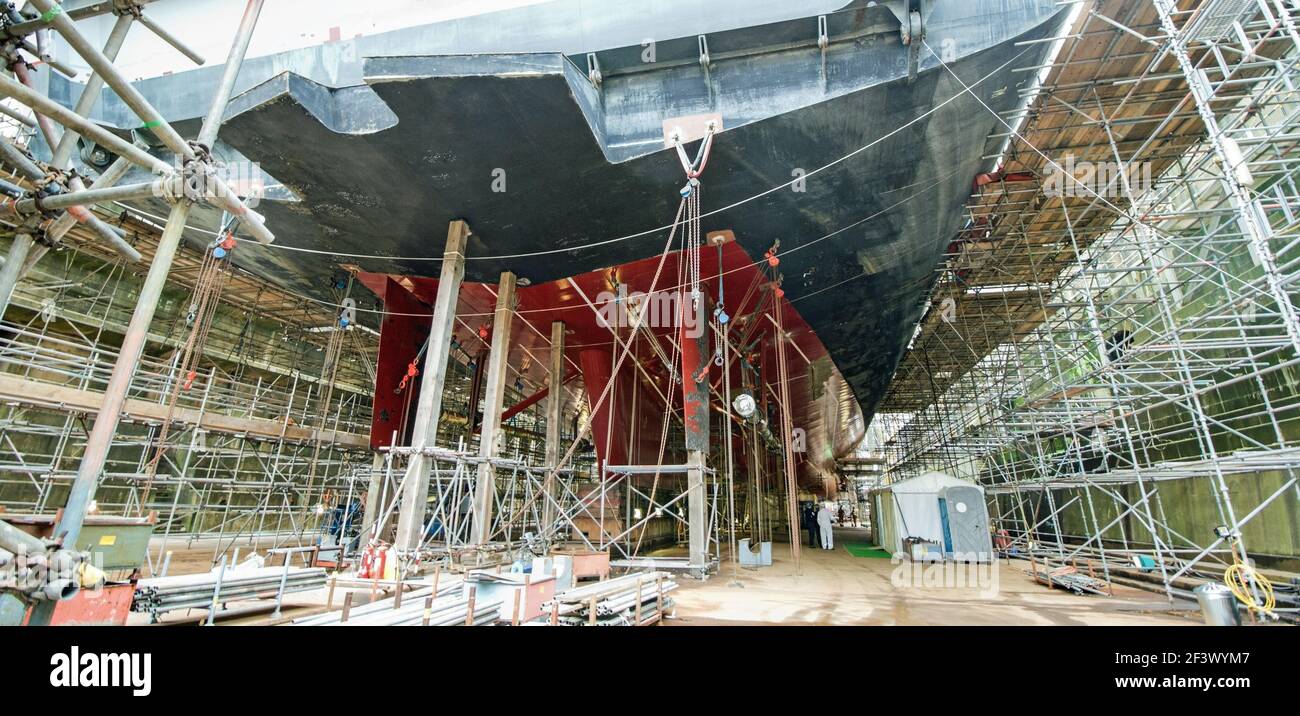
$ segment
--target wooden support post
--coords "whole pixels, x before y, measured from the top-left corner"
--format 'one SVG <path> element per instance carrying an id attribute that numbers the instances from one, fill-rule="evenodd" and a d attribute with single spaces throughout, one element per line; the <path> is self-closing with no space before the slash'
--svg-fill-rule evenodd
<path id="1" fill-rule="evenodd" d="M 524 581 L 522 589 L 515 591 L 515 595 L 512 619 L 512 625 L 517 627 L 520 623 L 522 602 L 525 600 L 530 582 L 531 575 L 525 575 Z"/>
<path id="2" fill-rule="evenodd" d="M 635 622 L 637 626 L 640 626 L 642 622 L 642 579 L 638 578 L 637 582 L 635 612 Z"/>
<path id="3" fill-rule="evenodd" d="M 375 526 L 375 522 L 381 509 L 380 500 L 383 490 L 384 468 L 384 457 L 382 453 L 375 452 L 372 459 L 371 475 L 364 503 L 363 521 L 360 533 L 367 541 L 371 538 L 378 538 L 383 526 Z M 375 532 L 371 534 L 371 527 L 375 527 Z M 363 548 L 365 544 L 360 544 L 358 548 Z"/>
<path id="4" fill-rule="evenodd" d="M 656 602 L 656 621 L 661 622 L 663 618 L 664 601 L 663 582 L 663 577 L 661 575 L 656 577 L 656 587 L 657 591 Z"/>
<path id="5" fill-rule="evenodd" d="M 588 622 L 589 626 L 595 626 L 597 622 L 597 604 L 598 598 L 594 596 L 590 598 L 589 605 L 589 611 Z"/>
<path id="6" fill-rule="evenodd" d="M 418 447 L 433 447 L 437 433 L 450 344 L 454 329 L 458 296 L 464 273 L 464 252 L 470 230 L 466 222 L 459 220 L 450 223 L 423 369 L 411 445 Z M 399 554 L 414 552 L 422 541 L 423 523 L 429 488 L 430 458 L 415 453 L 410 458 L 404 483 L 398 522 L 396 545 Z"/>
<path id="7" fill-rule="evenodd" d="M 556 321 L 551 324 L 551 342 L 548 371 L 549 381 L 546 411 L 546 423 L 545 464 L 548 470 L 543 490 L 548 497 L 544 498 L 542 529 L 544 533 L 554 525 L 556 514 L 554 499 L 557 491 L 555 482 L 557 478 L 550 471 L 556 469 L 561 457 L 561 424 L 563 419 L 565 362 L 564 354 L 566 339 L 566 325 L 562 322 Z"/>
<path id="8" fill-rule="evenodd" d="M 431 618 L 431 612 L 432 604 L 435 598 L 434 596 L 429 596 L 425 601 L 422 622 L 422 626 L 429 626 Z"/>
<path id="9" fill-rule="evenodd" d="M 500 421 L 507 381 L 507 369 L 511 343 L 510 337 L 516 292 L 516 276 L 506 271 L 501 276 L 498 289 L 488 362 L 480 437 L 479 458 L 489 459 L 497 456 L 500 433 Z M 495 469 L 488 463 L 479 464 L 475 490 L 473 527 L 474 535 L 473 545 L 482 546 L 490 540 L 495 491 Z"/>
<path id="10" fill-rule="evenodd" d="M 340 623 L 347 623 L 351 609 L 354 593 L 350 591 L 345 595 L 344 599 Z"/>
<path id="11" fill-rule="evenodd" d="M 476 595 L 476 586 L 471 585 L 469 589 L 467 604 L 467 613 L 465 626 L 474 626 L 474 618 Z"/>

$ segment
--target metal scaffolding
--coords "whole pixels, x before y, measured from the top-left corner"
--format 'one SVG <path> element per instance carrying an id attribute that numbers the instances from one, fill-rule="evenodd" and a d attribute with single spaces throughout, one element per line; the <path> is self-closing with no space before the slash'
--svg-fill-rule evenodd
<path id="1" fill-rule="evenodd" d="M 156 534 L 164 538 L 153 564 L 158 565 L 168 544 L 215 537 L 221 545 L 213 557 L 233 547 L 237 536 L 252 541 L 270 536 L 299 543 L 317 538 L 321 511 L 351 491 L 364 492 L 370 473 L 370 405 L 375 339 L 364 330 L 332 331 L 337 318 L 317 305 L 287 295 L 248 275 L 234 277 L 208 331 L 192 378 L 179 362 L 190 326 L 188 273 L 177 271 L 126 399 L 122 423 L 109 451 L 94 509 L 107 515 L 159 514 Z M 86 439 L 85 420 L 100 405 L 138 282 L 123 259 L 108 261 L 72 247 L 43 261 L 19 285 L 3 325 L 0 367 L 0 501 L 9 512 L 50 513 L 63 505 Z M 148 227 L 127 222 L 139 246 L 148 254 Z M 347 335 L 344 348 L 329 360 L 330 336 Z M 177 264 L 186 267 L 200 252 L 183 248 Z M 73 233 L 68 246 L 78 247 L 80 239 Z"/>
<path id="2" fill-rule="evenodd" d="M 1300 540 L 1294 520 L 1300 462 L 1296 420 L 1300 415 L 1300 327 L 1294 302 L 1300 270 L 1300 175 L 1297 10 L 1294 3 L 1146 0 L 1138 2 L 1081 2 L 1075 21 L 1020 112 L 1004 118 L 1007 144 L 994 172 L 977 177 L 966 228 L 952 243 L 919 328 L 876 419 L 889 483 L 935 469 L 984 484 L 995 524 L 1009 548 L 1058 568 L 1087 562 L 1107 580 L 1159 588 L 1172 600 L 1207 578 L 1218 579 L 1235 564 L 1255 565 L 1293 596 Z M 1263 605 L 1263 580 L 1251 578 L 1248 586 Z"/>
<path id="3" fill-rule="evenodd" d="M 405 467 L 418 451 L 431 465 L 429 497 L 418 548 L 422 561 L 463 560 L 479 561 L 485 553 L 503 553 L 512 559 L 521 555 L 545 553 L 543 548 L 571 542 L 629 560 L 638 554 L 649 525 L 665 517 L 673 524 L 672 541 L 684 540 L 688 522 L 682 509 L 689 491 L 682 485 L 656 491 L 636 485 L 634 478 L 657 472 L 666 477 L 685 476 L 687 466 L 609 466 L 604 480 L 596 481 L 589 471 L 567 468 L 555 471 L 548 490 L 547 482 L 550 470 L 532 463 L 518 451 L 511 457 L 482 458 L 475 450 L 403 447 L 383 448 L 384 460 L 375 521 L 368 521 L 359 538 L 362 543 L 372 539 L 388 541 L 408 473 Z M 473 532 L 478 497 L 475 484 L 480 466 L 489 464 L 494 468 L 491 518 L 482 541 Z M 715 562 L 719 559 L 718 521 L 724 495 L 714 472 L 707 469 L 709 554 Z"/>
<path id="4" fill-rule="evenodd" d="M 32 4 L 45 13 L 33 18 L 14 11 L 3 20 L 6 60 L 19 82 L 5 80 L 0 135 L 7 169 L 5 223 L 13 228 L 3 285 L 0 367 L 0 505 L 10 512 L 52 513 L 69 503 L 66 518 L 81 519 L 74 512 L 129 516 L 158 513 L 161 544 L 146 570 L 160 569 L 169 540 L 215 539 L 214 562 L 240 538 L 315 541 L 325 508 L 369 479 L 370 396 L 376 348 L 373 332 L 341 324 L 334 310 L 276 288 L 264 280 L 233 268 L 227 259 L 235 244 L 232 229 L 203 246 L 204 239 L 181 243 L 186 219 L 176 209 L 166 227 L 115 202 L 141 194 L 138 186 L 109 190 L 132 161 L 160 172 L 162 194 L 177 207 L 210 200 L 241 220 L 240 227 L 262 241 L 271 236 L 209 169 L 207 154 L 260 8 L 258 1 L 249 4 L 210 117 L 196 143 L 185 143 L 127 84 L 111 64 L 133 22 L 140 22 L 200 65 L 200 59 L 143 14 L 143 2 L 120 2 L 62 14 L 47 2 Z M 84 118 L 106 84 L 122 94 L 151 129 L 187 162 L 180 172 L 133 146 L 110 138 Z M 70 77 L 76 74 L 39 50 L 50 31 L 59 32 L 94 70 L 71 113 L 35 92 L 30 73 L 47 67 Z M 69 166 L 79 133 L 121 151 L 119 159 L 86 188 Z M 86 43 L 73 22 L 110 11 L 118 18 L 102 53 Z M 89 504 L 70 505 L 70 493 L 88 461 L 95 463 Z M 93 439 L 88 421 L 97 415 L 112 428 Z M 39 161 L 28 147 L 40 136 L 50 161 Z M 136 269 L 142 260 L 152 268 L 143 282 Z"/>

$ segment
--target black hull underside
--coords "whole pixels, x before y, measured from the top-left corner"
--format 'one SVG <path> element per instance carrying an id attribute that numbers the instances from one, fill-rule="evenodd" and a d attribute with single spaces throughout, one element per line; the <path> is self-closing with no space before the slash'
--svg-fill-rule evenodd
<path id="1" fill-rule="evenodd" d="M 466 280 L 492 282 L 506 269 L 537 284 L 658 254 L 667 234 L 659 230 L 613 243 L 590 245 L 669 223 L 676 211 L 684 173 L 673 151 L 660 148 L 619 158 L 594 125 L 582 73 L 561 54 L 379 58 L 367 61 L 368 88 L 333 90 L 285 73 L 235 99 L 222 132 L 223 140 L 297 195 L 297 201 L 264 200 L 258 207 L 283 244 L 324 253 L 254 247 L 238 252 L 241 265 L 301 293 L 326 298 L 326 279 L 341 262 L 374 272 L 436 276 L 437 261 L 351 257 L 347 255 L 440 257 L 448 221 L 465 218 L 473 228 Z M 870 420 L 918 320 L 944 249 L 966 222 L 962 210 L 974 179 L 1000 144 L 989 135 L 1006 131 L 992 112 L 1012 111 L 1049 45 L 1015 43 L 1051 36 L 1064 12 L 1020 35 L 952 62 L 951 68 L 974 90 L 968 95 L 947 68 L 930 66 L 913 79 L 899 78 L 731 128 L 717 135 L 703 183 L 703 211 L 730 206 L 837 161 L 802 182 L 705 217 L 704 230 L 731 229 L 751 257 L 758 258 L 779 239 L 786 295 L 819 337 Z M 505 192 L 492 189 L 504 177 Z"/>

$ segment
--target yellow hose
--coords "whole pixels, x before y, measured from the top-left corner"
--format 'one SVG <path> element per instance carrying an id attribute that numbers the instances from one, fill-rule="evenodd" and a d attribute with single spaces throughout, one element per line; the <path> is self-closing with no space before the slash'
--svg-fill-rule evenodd
<path id="1" fill-rule="evenodd" d="M 1276 604 L 1273 588 L 1270 581 L 1252 567 L 1235 558 L 1234 549 L 1234 564 L 1225 570 L 1225 582 L 1237 599 L 1252 611 L 1259 612 L 1271 616 Z M 1252 582 L 1259 591 L 1263 598 L 1263 604 L 1258 603 L 1251 590 Z"/>

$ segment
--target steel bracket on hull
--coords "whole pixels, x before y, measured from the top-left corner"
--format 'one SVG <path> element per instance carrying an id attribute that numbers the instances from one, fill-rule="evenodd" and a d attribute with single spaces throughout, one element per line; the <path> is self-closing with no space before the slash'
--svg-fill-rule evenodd
<path id="1" fill-rule="evenodd" d="M 923 24 L 928 21 L 935 9 L 935 0 L 886 0 L 880 4 L 888 8 L 895 16 L 902 26 L 905 45 L 908 37 L 907 30 L 911 13 L 919 14 Z"/>
<path id="2" fill-rule="evenodd" d="M 705 84 L 711 99 L 713 96 L 713 88 L 711 80 L 710 68 L 712 60 L 710 56 L 707 37 L 702 34 L 697 36 L 697 40 L 699 55 L 699 63 L 702 69 Z"/>
<path id="3" fill-rule="evenodd" d="M 899 21 L 902 44 L 908 48 L 908 83 L 914 82 L 919 72 L 920 50 L 924 43 L 927 22 L 934 9 L 934 0 L 891 0 L 885 4 Z"/>
<path id="4" fill-rule="evenodd" d="M 826 61 L 826 55 L 829 44 L 829 37 L 827 19 L 825 15 L 821 15 L 817 17 L 818 25 L 818 45 L 821 56 L 821 78 L 824 89 L 827 82 Z"/>
<path id="5" fill-rule="evenodd" d="M 909 15 L 906 27 L 904 31 L 904 44 L 908 46 L 908 83 L 914 82 L 918 73 L 920 48 L 924 40 L 924 24 L 920 13 L 913 11 Z"/>

